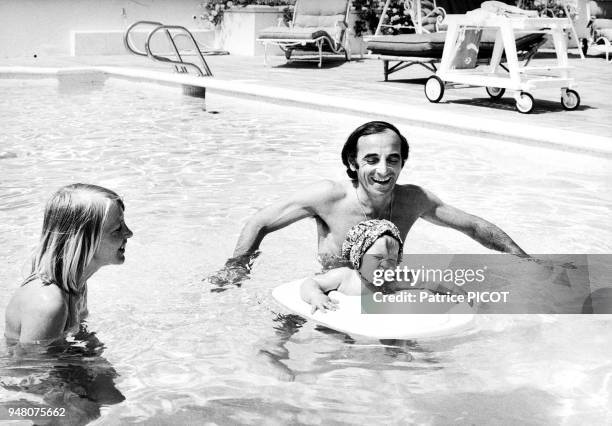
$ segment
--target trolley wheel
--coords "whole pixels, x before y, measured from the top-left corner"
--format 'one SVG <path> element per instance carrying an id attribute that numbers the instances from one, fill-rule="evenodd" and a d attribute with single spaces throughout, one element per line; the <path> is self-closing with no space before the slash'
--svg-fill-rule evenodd
<path id="1" fill-rule="evenodd" d="M 525 92 L 521 92 L 518 97 L 516 101 L 516 109 L 521 113 L 526 114 L 530 113 L 533 109 L 534 105 L 534 101 L 533 96 Z"/>
<path id="2" fill-rule="evenodd" d="M 434 75 L 434 76 L 429 77 L 425 84 L 424 89 L 425 95 L 430 102 L 435 103 L 439 102 L 442 98 L 444 94 L 444 82 L 438 77 Z"/>
<path id="3" fill-rule="evenodd" d="M 487 93 L 492 99 L 497 100 L 501 98 L 504 94 L 505 93 L 505 89 L 504 88 L 490 87 L 486 87 L 486 91 Z"/>
<path id="4" fill-rule="evenodd" d="M 284 53 L 286 60 L 290 60 L 292 53 L 292 49 L 291 49 L 287 48 L 289 49 L 284 50 Z"/>
<path id="5" fill-rule="evenodd" d="M 562 90 L 561 99 L 561 104 L 565 110 L 574 110 L 578 108 L 580 104 L 580 98 L 579 94 L 575 91 L 571 89 Z"/>

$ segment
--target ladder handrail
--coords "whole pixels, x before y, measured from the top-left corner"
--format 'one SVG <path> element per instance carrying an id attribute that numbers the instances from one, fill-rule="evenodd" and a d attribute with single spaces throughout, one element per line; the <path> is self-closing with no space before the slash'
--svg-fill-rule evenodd
<path id="1" fill-rule="evenodd" d="M 211 76 L 213 75 L 204 58 L 198 44 L 193 35 L 187 28 L 175 25 L 165 25 L 159 22 L 153 21 L 137 21 L 126 30 L 124 37 L 124 44 L 127 50 L 136 55 L 148 57 L 157 62 L 170 63 L 174 64 L 177 71 L 181 72 L 178 66 L 181 66 L 182 72 L 186 72 L 186 67 L 191 67 L 197 72 L 198 76 Z M 193 63 L 184 61 L 176 44 L 174 38 L 179 35 L 185 37 L 192 42 L 206 73 L 206 75 L 199 66 Z M 151 42 L 152 38 L 157 32 L 162 30 L 164 31 L 178 59 L 178 60 L 155 54 L 151 50 Z M 136 27 L 142 25 L 147 25 L 156 26 L 149 33 L 145 43 L 145 52 L 139 50 L 132 45 L 131 40 L 131 31 Z M 182 31 L 174 36 L 169 30 Z"/>
<path id="2" fill-rule="evenodd" d="M 128 51 L 134 54 L 147 57 L 148 54 L 137 49 L 131 45 L 130 40 L 131 32 L 136 26 L 144 25 L 163 26 L 163 24 L 159 22 L 153 21 L 138 21 L 129 26 L 125 33 L 124 38 L 124 45 Z"/>
<path id="3" fill-rule="evenodd" d="M 149 32 L 149 35 L 145 44 L 145 48 L 150 58 L 162 62 L 168 62 L 177 65 L 187 65 L 195 68 L 200 76 L 204 76 L 204 74 L 200 68 L 196 64 L 184 61 L 180 55 L 179 51 L 175 43 L 174 38 L 170 32 L 170 30 L 175 30 L 182 31 L 187 38 L 191 40 L 202 64 L 207 76 L 212 76 L 212 73 L 205 60 L 200 50 L 197 42 L 190 31 L 184 27 L 176 25 L 161 25 Z M 153 54 L 150 49 L 150 42 L 155 33 L 161 30 L 164 30 L 179 60 L 178 61 Z"/>

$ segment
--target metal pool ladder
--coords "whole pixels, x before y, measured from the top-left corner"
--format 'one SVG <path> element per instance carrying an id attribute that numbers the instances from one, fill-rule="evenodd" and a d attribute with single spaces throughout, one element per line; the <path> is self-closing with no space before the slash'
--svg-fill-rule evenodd
<path id="1" fill-rule="evenodd" d="M 202 51 L 198 43 L 191 32 L 184 27 L 176 25 L 165 25 L 159 22 L 151 21 L 138 21 L 131 25 L 126 31 L 124 35 L 124 44 L 127 50 L 134 54 L 141 56 L 148 57 L 157 62 L 168 63 L 174 64 L 175 70 L 179 73 L 188 73 L 188 68 L 194 70 L 198 76 L 213 76 L 212 72 L 209 67 L 203 55 L 219 55 L 228 54 L 228 52 L 215 50 L 206 51 Z M 164 31 L 173 49 L 177 59 L 173 59 L 168 57 L 153 53 L 151 50 L 151 41 L 154 35 L 160 31 Z M 186 62 L 183 58 L 175 42 L 178 37 L 184 37 L 192 42 L 195 52 L 199 58 L 201 63 L 201 67 L 191 62 Z M 131 38 L 131 32 L 136 26 L 153 26 L 147 37 L 145 44 L 145 52 L 141 51 L 134 47 Z M 171 31 L 175 32 L 174 36 Z"/>

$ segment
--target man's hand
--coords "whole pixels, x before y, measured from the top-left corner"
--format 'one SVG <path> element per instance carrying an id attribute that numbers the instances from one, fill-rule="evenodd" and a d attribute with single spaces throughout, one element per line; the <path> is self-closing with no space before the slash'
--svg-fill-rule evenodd
<path id="1" fill-rule="evenodd" d="M 254 261 L 260 252 L 258 251 L 249 255 L 245 255 L 228 259 L 224 267 L 203 279 L 203 281 L 207 281 L 218 288 L 211 290 L 217 292 L 224 291 L 224 287 L 231 285 L 235 285 L 240 287 L 243 281 L 249 279 L 249 275 L 253 265 Z"/>
<path id="2" fill-rule="evenodd" d="M 338 300 L 332 299 L 328 296 L 324 294 L 318 294 L 311 297 L 310 302 L 312 306 L 311 314 L 315 313 L 317 309 L 324 313 L 329 310 L 330 311 L 335 311 L 338 307 Z"/>

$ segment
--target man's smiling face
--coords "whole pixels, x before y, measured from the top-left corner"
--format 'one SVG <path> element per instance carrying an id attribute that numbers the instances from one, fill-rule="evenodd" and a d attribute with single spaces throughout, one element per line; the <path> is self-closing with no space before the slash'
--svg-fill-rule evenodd
<path id="1" fill-rule="evenodd" d="M 357 153 L 354 164 L 351 165 L 351 169 L 355 170 L 358 175 L 358 181 L 363 188 L 368 192 L 387 193 L 391 192 L 398 178 L 403 166 L 401 155 L 401 142 L 398 136 L 392 131 L 384 131 L 384 132 L 363 136 L 359 138 L 357 145 Z"/>

